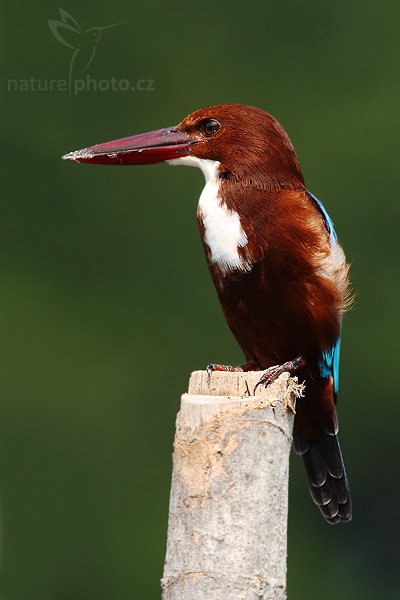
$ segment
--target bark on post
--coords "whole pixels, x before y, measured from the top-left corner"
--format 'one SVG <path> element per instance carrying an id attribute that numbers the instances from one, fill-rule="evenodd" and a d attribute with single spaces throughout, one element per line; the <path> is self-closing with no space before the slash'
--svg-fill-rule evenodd
<path id="1" fill-rule="evenodd" d="M 209 377 L 205 371 L 192 372 L 188 393 L 182 396 L 181 409 L 177 417 L 166 558 L 162 582 L 163 600 L 283 600 L 286 596 L 286 570 L 289 454 L 290 450 L 295 397 L 301 394 L 301 386 L 285 372 L 269 389 L 259 388 L 255 397 L 252 391 L 260 372 L 238 373 L 213 372 Z"/>

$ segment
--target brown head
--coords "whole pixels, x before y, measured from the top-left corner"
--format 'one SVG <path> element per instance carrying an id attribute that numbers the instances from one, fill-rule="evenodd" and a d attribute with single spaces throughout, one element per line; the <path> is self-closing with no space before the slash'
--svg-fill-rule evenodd
<path id="1" fill-rule="evenodd" d="M 184 132 L 190 137 L 198 139 L 199 143 L 190 149 L 190 154 L 199 158 L 215 160 L 221 163 L 220 171 L 223 177 L 230 177 L 241 181 L 246 180 L 264 189 L 302 188 L 304 183 L 301 171 L 294 148 L 286 132 L 276 119 L 268 113 L 258 108 L 239 104 L 225 104 L 198 110 L 187 117 L 177 126 L 177 130 Z"/>

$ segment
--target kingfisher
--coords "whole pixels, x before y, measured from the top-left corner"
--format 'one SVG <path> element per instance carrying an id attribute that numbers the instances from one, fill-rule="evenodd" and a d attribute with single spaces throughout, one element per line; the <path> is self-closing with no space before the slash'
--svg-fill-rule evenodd
<path id="1" fill-rule="evenodd" d="M 331 219 L 323 205 L 306 187 L 295 150 L 285 130 L 272 115 L 256 107 L 238 104 L 222 104 L 194 111 L 177 125 L 88 147 L 65 155 L 64 159 L 82 163 L 128 165 L 166 162 L 172 165 L 188 165 L 200 168 L 205 177 L 205 186 L 200 196 L 197 212 L 200 233 L 208 265 L 227 323 L 243 352 L 246 362 L 238 367 L 215 364 L 208 365 L 208 370 L 237 371 L 262 370 L 258 385 L 268 386 L 285 371 L 306 381 L 306 393 L 296 408 L 293 435 L 295 452 L 303 457 L 312 498 L 329 524 L 350 522 L 352 515 L 350 490 L 338 438 L 338 421 L 335 407 L 338 395 L 340 342 L 343 315 L 351 303 L 348 265 Z"/>

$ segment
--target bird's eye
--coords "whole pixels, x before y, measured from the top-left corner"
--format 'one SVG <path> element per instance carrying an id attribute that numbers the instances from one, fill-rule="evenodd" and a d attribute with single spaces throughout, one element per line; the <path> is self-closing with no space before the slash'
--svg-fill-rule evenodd
<path id="1" fill-rule="evenodd" d="M 218 132 L 220 128 L 220 124 L 217 120 L 213 119 L 207 119 L 209 120 L 205 120 L 202 124 L 202 129 L 204 134 L 209 137 L 213 135 Z"/>

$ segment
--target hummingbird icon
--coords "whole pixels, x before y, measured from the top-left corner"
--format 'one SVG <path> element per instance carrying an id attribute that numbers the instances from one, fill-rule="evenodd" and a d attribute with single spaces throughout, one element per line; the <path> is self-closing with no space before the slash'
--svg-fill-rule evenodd
<path id="1" fill-rule="evenodd" d="M 69 90 L 71 95 L 72 76 L 74 72 L 80 74 L 84 73 L 90 66 L 94 58 L 97 46 L 102 36 L 103 31 L 119 26 L 122 22 L 106 26 L 93 26 L 84 31 L 79 25 L 75 19 L 65 10 L 59 7 L 59 13 L 62 20 L 48 20 L 48 25 L 52 33 L 56 40 L 65 46 L 73 50 L 73 54 L 70 62 L 68 79 L 69 83 Z"/>

